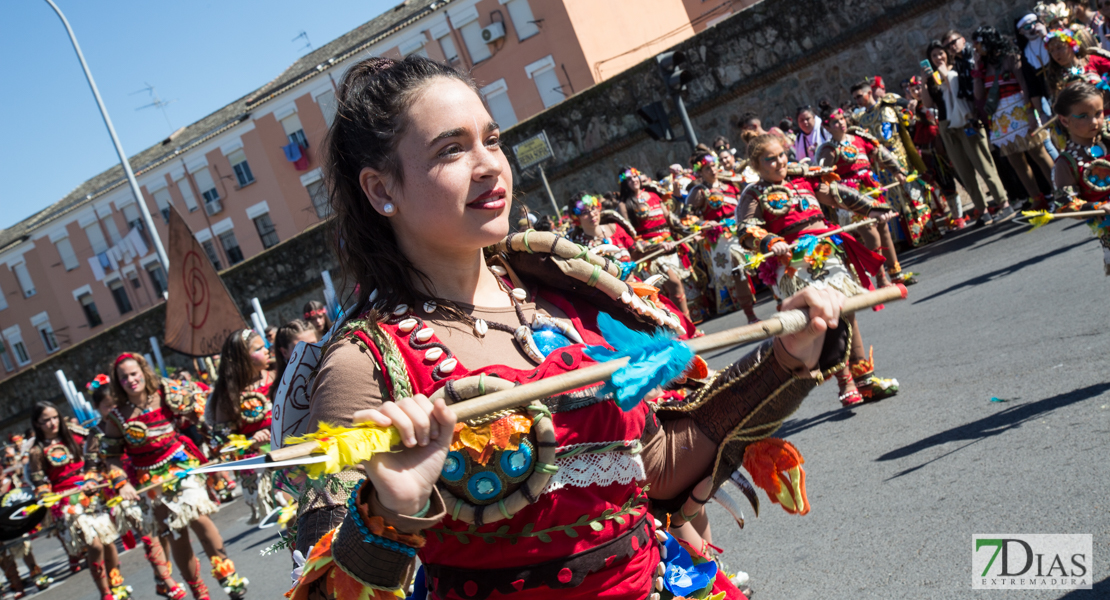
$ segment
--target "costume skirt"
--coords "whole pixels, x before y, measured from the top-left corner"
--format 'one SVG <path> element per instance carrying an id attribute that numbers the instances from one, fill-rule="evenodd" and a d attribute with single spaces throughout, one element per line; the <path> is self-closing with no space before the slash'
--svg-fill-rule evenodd
<path id="1" fill-rule="evenodd" d="M 991 142 L 999 147 L 1001 155 L 1008 156 L 1021 153 L 1036 148 L 1049 138 L 1046 130 L 1034 136 L 1030 136 L 1028 117 L 1031 108 L 1021 94 L 1014 94 L 1001 99 L 997 108 L 991 119 L 991 131 L 990 136 Z"/>
<path id="2" fill-rule="evenodd" d="M 112 544 L 120 537 L 118 531 L 110 516 L 105 512 L 96 512 L 76 502 L 63 501 L 51 508 L 51 518 L 60 525 L 59 529 L 64 548 L 70 556 L 78 556 L 94 543 L 99 540 L 102 544 Z"/>

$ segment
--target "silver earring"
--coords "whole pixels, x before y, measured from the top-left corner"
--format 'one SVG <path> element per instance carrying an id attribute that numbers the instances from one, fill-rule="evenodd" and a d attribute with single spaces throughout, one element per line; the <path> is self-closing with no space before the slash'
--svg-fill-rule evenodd
<path id="1" fill-rule="evenodd" d="M 394 213 L 396 209 L 393 203 L 388 202 L 383 205 L 382 209 L 385 214 L 390 215 Z"/>

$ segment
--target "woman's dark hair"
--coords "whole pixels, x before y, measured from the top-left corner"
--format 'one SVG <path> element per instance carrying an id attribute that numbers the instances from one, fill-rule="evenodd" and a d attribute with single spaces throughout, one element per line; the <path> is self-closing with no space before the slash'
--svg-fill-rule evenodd
<path id="1" fill-rule="evenodd" d="M 1071 84 L 1060 91 L 1053 106 L 1053 111 L 1058 115 L 1068 116 L 1071 112 L 1072 107 L 1082 101 L 1095 97 L 1102 98 L 1102 92 L 1094 86 L 1084 81 L 1080 81 Z"/>
<path id="2" fill-rule="evenodd" d="M 783 117 L 778 124 L 779 129 L 785 132 L 789 132 L 795 130 L 795 124 L 794 120 L 790 117 Z"/>
<path id="3" fill-rule="evenodd" d="M 272 401 L 275 396 L 285 369 L 288 364 L 288 358 L 285 353 L 285 349 L 294 344 L 295 339 L 302 333 L 315 330 L 311 324 L 302 319 L 295 319 L 279 327 L 275 336 L 275 341 L 272 349 L 275 356 L 276 368 L 274 382 L 270 389 L 269 395 Z"/>
<path id="4" fill-rule="evenodd" d="M 94 409 L 98 409 L 105 399 L 111 397 L 111 390 L 109 385 L 101 385 L 93 389 L 90 395 L 90 401 Z"/>
<path id="5" fill-rule="evenodd" d="M 407 129 L 406 112 L 418 95 L 431 81 L 441 78 L 457 81 L 469 87 L 481 98 L 472 78 L 449 66 L 414 54 L 400 60 L 378 57 L 363 60 L 348 70 L 337 93 L 337 112 L 326 139 L 324 169 L 331 207 L 334 214 L 332 244 L 345 275 L 360 286 L 359 306 L 376 290 L 378 297 L 368 316 L 375 322 L 383 316 L 376 308 L 429 299 L 417 286 L 418 279 L 428 291 L 435 287 L 426 275 L 419 271 L 401 251 L 388 218 L 378 213 L 367 200 L 360 183 L 360 172 L 367 167 L 386 173 L 398 183 L 402 183 L 403 170 L 395 147 Z"/>
<path id="6" fill-rule="evenodd" d="M 321 301 L 313 300 L 305 303 L 302 312 L 304 315 L 321 310 L 324 310 L 325 324 L 322 333 L 326 333 L 331 329 L 333 322 L 326 309 L 326 307 Z"/>
<path id="7" fill-rule="evenodd" d="M 715 150 L 722 148 L 731 148 L 731 144 L 728 138 L 722 135 L 717 135 L 712 142 L 712 146 Z"/>
<path id="8" fill-rule="evenodd" d="M 800 115 L 807 112 L 817 116 L 818 114 L 811 105 L 805 105 L 797 108 L 795 112 L 794 116 L 795 122 Z"/>
<path id="9" fill-rule="evenodd" d="M 637 192 L 633 191 L 630 183 L 631 177 L 620 181 L 619 190 L 619 198 L 623 203 L 633 199 L 637 196 Z M 617 175 L 624 173 L 634 167 L 628 166 L 622 166 Z"/>
<path id="10" fill-rule="evenodd" d="M 77 444 L 67 426 L 65 418 L 55 404 L 47 401 L 39 401 L 33 407 L 31 423 L 34 434 L 36 440 L 36 444 L 45 448 L 46 444 L 46 437 L 44 432 L 39 424 L 39 420 L 43 413 L 48 409 L 54 409 L 58 415 L 59 423 L 58 437 L 71 453 L 75 462 L 83 459 L 83 454 L 81 449 Z"/>
<path id="11" fill-rule="evenodd" d="M 827 99 L 822 99 L 818 105 L 819 113 L 817 113 L 822 121 L 823 128 L 831 116 L 831 115 L 836 109 Z"/>
<path id="12" fill-rule="evenodd" d="M 982 44 L 984 52 L 983 60 L 987 65 L 998 66 L 1006 55 L 1018 55 L 1018 49 L 1011 38 L 1002 34 L 992 26 L 980 26 L 971 37 L 973 41 Z"/>
<path id="13" fill-rule="evenodd" d="M 946 61 L 947 59 L 947 51 L 943 44 L 940 40 L 934 39 L 927 44 L 924 55 L 934 70 L 937 66 L 932 59 L 932 54 L 934 50 L 939 49 L 945 53 Z"/>
<path id="14" fill-rule="evenodd" d="M 254 339 L 259 337 L 258 333 L 251 329 L 235 330 L 225 339 L 220 352 L 221 359 L 218 370 L 218 377 L 208 401 L 216 403 L 214 408 L 217 421 L 229 414 L 237 421 L 240 415 L 240 395 L 252 379 L 250 352 L 250 346 Z"/>

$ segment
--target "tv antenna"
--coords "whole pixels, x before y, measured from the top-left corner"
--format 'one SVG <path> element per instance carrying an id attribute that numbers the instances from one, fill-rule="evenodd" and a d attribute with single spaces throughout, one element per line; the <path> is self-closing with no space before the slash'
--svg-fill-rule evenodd
<path id="1" fill-rule="evenodd" d="M 158 108 L 162 113 L 171 132 L 174 130 L 173 126 L 169 118 L 165 107 L 176 101 L 176 99 L 165 101 L 160 98 L 156 92 L 156 88 L 148 83 L 145 83 L 146 87 L 128 95 L 134 95 L 144 93 L 148 93 L 152 103 L 136 108 L 136 112 L 148 108 Z"/>
<path id="2" fill-rule="evenodd" d="M 311 50 L 313 47 L 306 31 L 302 30 L 299 35 L 294 38 L 290 41 L 294 42 L 298 40 L 303 39 L 306 44 L 299 49 L 302 51 L 306 49 Z"/>

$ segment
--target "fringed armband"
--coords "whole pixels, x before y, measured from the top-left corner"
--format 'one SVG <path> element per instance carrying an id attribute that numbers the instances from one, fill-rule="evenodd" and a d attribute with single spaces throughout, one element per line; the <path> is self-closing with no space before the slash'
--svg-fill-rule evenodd
<path id="1" fill-rule="evenodd" d="M 739 242 L 743 247 L 765 253 L 769 252 L 771 247 L 778 241 L 784 241 L 783 238 L 770 233 L 763 228 L 765 224 L 762 220 L 754 219 L 749 219 L 738 224 L 739 238 Z"/>

